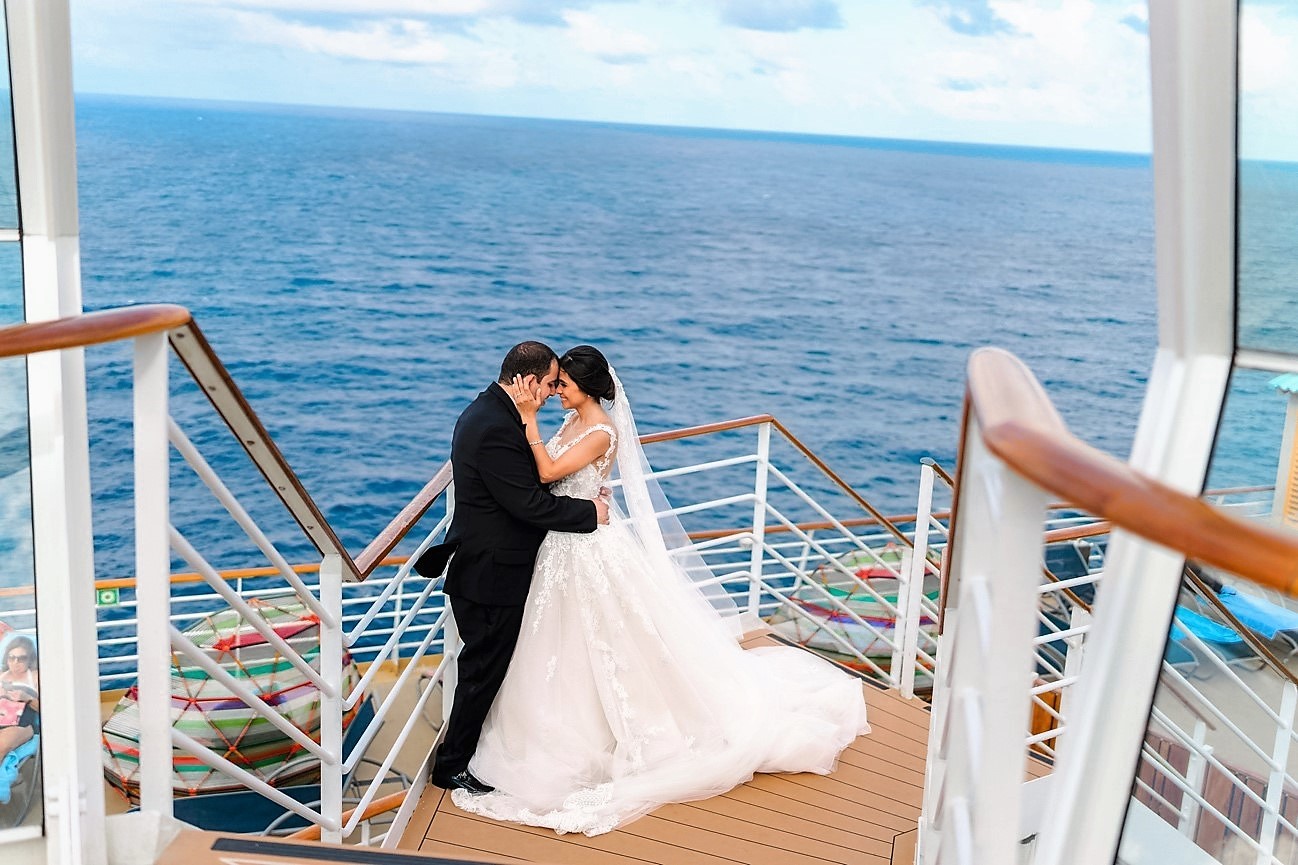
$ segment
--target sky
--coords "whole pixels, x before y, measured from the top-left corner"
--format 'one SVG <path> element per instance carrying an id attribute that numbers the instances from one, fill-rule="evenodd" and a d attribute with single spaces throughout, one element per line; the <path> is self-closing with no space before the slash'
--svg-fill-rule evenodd
<path id="1" fill-rule="evenodd" d="M 1147 14 L 1144 3 L 1125 0 L 398 0 L 71 0 L 76 88 L 78 92 L 434 111 L 1069 148 L 1147 152 L 1150 146 Z M 1258 131 L 1276 124 L 1298 134 L 1294 45 L 1298 35 L 1298 11 L 1284 0 L 1246 0 L 1244 80 L 1259 108 Z M 1254 134 L 1260 151 L 1273 151 L 1268 132 Z"/>

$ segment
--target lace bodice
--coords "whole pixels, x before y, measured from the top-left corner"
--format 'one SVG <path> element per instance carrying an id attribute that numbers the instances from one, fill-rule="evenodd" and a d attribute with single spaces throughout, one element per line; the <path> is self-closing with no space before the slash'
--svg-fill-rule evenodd
<path id="1" fill-rule="evenodd" d="M 588 499 L 596 497 L 601 486 L 605 485 L 609 477 L 617 444 L 616 431 L 608 424 L 594 424 L 576 435 L 565 438 L 564 433 L 569 430 L 571 423 L 576 416 L 576 412 L 569 412 L 559 429 L 545 445 L 550 458 L 556 460 L 579 442 L 597 430 L 605 431 L 611 438 L 609 446 L 601 456 L 572 474 L 558 480 L 550 487 L 553 494 Z"/>

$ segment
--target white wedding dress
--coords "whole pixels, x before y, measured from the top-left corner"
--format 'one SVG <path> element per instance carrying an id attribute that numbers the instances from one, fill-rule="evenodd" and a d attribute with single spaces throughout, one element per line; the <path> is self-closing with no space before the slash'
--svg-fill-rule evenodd
<path id="1" fill-rule="evenodd" d="M 550 532 L 540 548 L 517 647 L 506 677 L 485 724 L 470 771 L 497 791 L 477 796 L 455 789 L 452 800 L 462 809 L 496 819 L 591 835 L 602 834 L 663 804 L 712 797 L 748 780 L 754 772 L 831 772 L 841 751 L 868 728 L 861 680 L 802 650 L 782 647 L 742 650 L 714 608 L 685 574 L 648 552 L 629 519 L 619 518 L 589 534 Z M 610 453 L 552 485 L 556 494 L 592 499 L 607 481 L 613 458 Z M 617 437 L 615 429 L 600 425 L 564 440 L 573 412 L 545 447 L 554 459 L 597 428 Z"/>

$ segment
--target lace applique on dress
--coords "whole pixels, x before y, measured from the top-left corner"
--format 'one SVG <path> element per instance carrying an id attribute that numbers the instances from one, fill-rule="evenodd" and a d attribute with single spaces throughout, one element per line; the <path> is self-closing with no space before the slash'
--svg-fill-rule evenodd
<path id="1" fill-rule="evenodd" d="M 610 445 L 600 457 L 551 485 L 551 493 L 577 498 L 594 499 L 607 480 L 616 446 L 616 432 L 610 425 L 594 424 L 566 442 L 560 439 L 577 415 L 574 411 L 568 413 L 560 427 L 546 444 L 547 453 L 556 460 L 578 443 L 598 429 L 610 435 Z M 551 532 L 539 553 L 533 578 L 533 589 L 536 595 L 536 602 L 527 622 L 534 632 L 539 627 L 544 613 L 556 591 L 565 593 L 569 591 L 571 581 L 565 568 L 555 563 L 568 561 L 579 545 L 590 543 L 592 535 Z M 601 585 L 583 584 L 579 589 L 584 597 L 592 594 L 606 595 L 611 589 L 606 583 Z"/>

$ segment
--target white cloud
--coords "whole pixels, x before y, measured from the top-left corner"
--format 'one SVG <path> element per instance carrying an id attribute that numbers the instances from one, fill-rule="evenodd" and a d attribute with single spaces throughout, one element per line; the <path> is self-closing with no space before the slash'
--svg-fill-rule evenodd
<path id="1" fill-rule="evenodd" d="M 403 19 L 369 22 L 341 29 L 285 21 L 275 16 L 261 13 L 236 13 L 236 22 L 243 27 L 245 38 L 250 41 L 283 46 L 343 59 L 421 65 L 444 63 L 448 55 L 447 47 L 425 22 Z"/>
<path id="2" fill-rule="evenodd" d="M 1298 71 L 1293 62 L 1298 39 L 1298 19 L 1280 9 L 1244 4 L 1241 13 L 1239 42 L 1240 58 L 1239 148 L 1242 156 L 1248 158 L 1298 161 Z"/>
<path id="3" fill-rule="evenodd" d="M 568 10 L 563 13 L 563 20 L 567 23 L 569 38 L 584 52 L 611 62 L 629 62 L 643 60 L 658 51 L 657 46 L 649 39 L 635 31 L 611 26 L 592 13 Z"/>
<path id="4" fill-rule="evenodd" d="M 949 119 L 1063 126 L 1076 129 L 1075 146 L 1093 146 L 1087 126 L 1125 116 L 1131 124 L 1147 125 L 1148 105 L 1147 39 L 1122 20 L 1130 10 L 1109 6 L 1101 7 L 1090 0 L 1067 0 L 1048 6 L 1023 0 L 997 0 L 990 4 L 998 18 L 1008 23 L 1013 31 L 974 38 L 955 36 L 921 55 L 921 64 L 929 69 L 915 76 L 914 98 L 923 106 Z"/>
<path id="5" fill-rule="evenodd" d="M 1242 10 L 1240 25 L 1240 88 L 1245 93 L 1263 93 L 1269 91 L 1282 91 L 1295 92 L 1295 86 L 1298 82 L 1298 71 L 1293 64 L 1296 22 L 1280 14 L 1278 10 L 1245 5 Z"/>
<path id="6" fill-rule="evenodd" d="M 377 16 L 472 17 L 506 11 L 515 4 L 498 0 L 190 0 L 190 2 L 265 11 L 310 14 L 316 13 Z"/>

